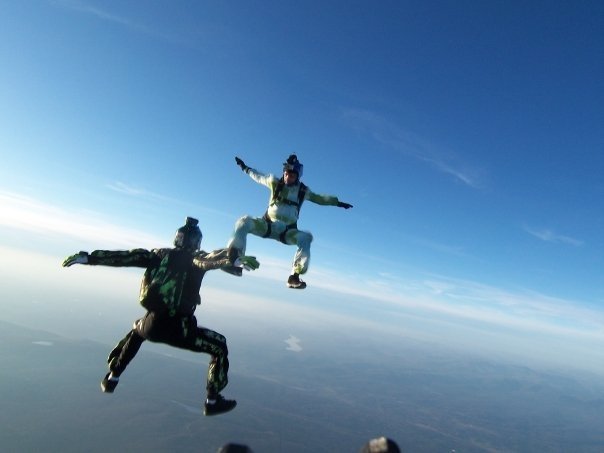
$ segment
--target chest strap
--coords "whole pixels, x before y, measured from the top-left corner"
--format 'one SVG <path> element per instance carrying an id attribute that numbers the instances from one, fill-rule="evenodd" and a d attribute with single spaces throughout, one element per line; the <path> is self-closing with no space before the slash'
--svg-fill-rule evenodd
<path id="1" fill-rule="evenodd" d="M 300 182 L 299 185 L 298 196 L 296 201 L 292 201 L 288 199 L 280 196 L 285 186 L 284 178 L 281 178 L 278 182 L 274 190 L 270 203 L 270 205 L 277 204 L 285 204 L 297 207 L 297 213 L 299 214 L 300 209 L 305 198 L 307 187 L 304 183 Z"/>
<path id="2" fill-rule="evenodd" d="M 273 193 L 270 205 L 283 203 L 297 207 L 297 214 L 298 214 L 305 197 L 307 189 L 307 186 L 301 182 L 299 188 L 297 202 L 281 197 L 281 193 L 285 185 L 284 179 L 282 177 L 278 182 Z M 297 229 L 297 221 L 286 226 L 285 230 L 280 234 L 279 239 L 282 243 L 286 244 L 286 235 L 290 230 Z M 263 237 L 266 238 L 270 237 L 272 232 L 272 224 L 273 222 L 268 215 L 268 209 L 263 217 L 267 224 L 267 230 Z"/>

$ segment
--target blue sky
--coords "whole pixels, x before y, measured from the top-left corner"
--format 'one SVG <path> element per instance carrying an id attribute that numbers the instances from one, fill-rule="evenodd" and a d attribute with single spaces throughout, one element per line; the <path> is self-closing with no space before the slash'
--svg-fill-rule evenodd
<path id="1" fill-rule="evenodd" d="M 205 250 L 225 246 L 237 218 L 243 214 L 262 215 L 269 195 L 235 166 L 235 154 L 260 171 L 279 173 L 287 155 L 295 151 L 305 166 L 304 181 L 316 192 L 336 195 L 355 206 L 349 210 L 305 204 L 299 226 L 314 233 L 313 254 L 306 292 L 293 294 L 284 287 L 294 249 L 250 237 L 247 251 L 258 256 L 262 268 L 235 283 L 255 300 L 271 299 L 309 310 L 312 306 L 343 317 L 342 329 L 355 320 L 448 343 L 452 334 L 470 348 L 486 336 L 498 336 L 501 350 L 530 349 L 539 357 L 560 343 L 559 363 L 572 356 L 579 366 L 602 359 L 604 340 L 604 111 L 604 7 L 601 2 L 394 2 L 275 2 L 49 0 L 1 3 L 0 8 L 0 158 L 0 243 L 8 276 L 27 272 L 33 253 L 54 262 L 79 249 L 167 246 L 187 214 L 201 219 Z M 67 284 L 74 272 L 40 266 L 39 275 Z M 220 275 L 215 287 L 231 285 Z"/>

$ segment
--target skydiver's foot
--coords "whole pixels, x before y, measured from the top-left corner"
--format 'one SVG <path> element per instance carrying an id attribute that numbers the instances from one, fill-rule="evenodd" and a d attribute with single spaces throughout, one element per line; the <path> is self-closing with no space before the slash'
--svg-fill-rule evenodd
<path id="1" fill-rule="evenodd" d="M 119 382 L 119 378 L 111 375 L 111 372 L 110 372 L 106 374 L 101 383 L 101 388 L 104 393 L 112 393 L 115 389 Z"/>
<path id="2" fill-rule="evenodd" d="M 295 273 L 291 275 L 290 275 L 287 282 L 287 286 L 290 288 L 297 289 L 303 289 L 307 287 L 306 283 L 299 278 L 299 274 Z"/>
<path id="3" fill-rule="evenodd" d="M 220 414 L 225 413 L 235 408 L 238 403 L 234 400 L 229 400 L 225 399 L 222 395 L 218 394 L 217 396 L 212 398 L 208 397 L 204 405 L 204 416 L 211 416 Z"/>
<path id="4" fill-rule="evenodd" d="M 239 277 L 243 276 L 242 275 L 242 268 L 234 266 L 230 266 L 228 267 L 224 267 L 220 269 L 223 270 L 223 271 Z"/>

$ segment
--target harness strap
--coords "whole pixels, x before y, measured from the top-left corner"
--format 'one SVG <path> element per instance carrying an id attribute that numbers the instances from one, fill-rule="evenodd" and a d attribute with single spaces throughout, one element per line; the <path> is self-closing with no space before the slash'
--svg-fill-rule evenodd
<path id="1" fill-rule="evenodd" d="M 281 203 L 297 207 L 298 214 L 305 197 L 307 186 L 300 181 L 300 185 L 297 202 L 280 197 L 282 191 L 285 185 L 283 178 L 278 181 L 271 200 L 271 204 L 276 203 Z M 280 234 L 279 239 L 282 243 L 286 244 L 286 234 L 293 229 L 297 229 L 297 221 L 286 226 L 285 230 Z M 272 224 L 273 222 L 268 215 L 268 209 L 263 217 L 267 224 L 267 230 L 263 237 L 264 238 L 270 237 L 272 232 Z"/>
<path id="2" fill-rule="evenodd" d="M 281 203 L 297 207 L 298 215 L 306 194 L 307 187 L 304 183 L 300 182 L 300 189 L 299 187 L 297 202 L 285 198 L 281 198 L 281 193 L 286 185 L 282 177 L 278 182 L 273 193 L 270 204 L 274 204 Z"/>
<path id="3" fill-rule="evenodd" d="M 297 229 L 297 222 L 287 225 L 284 231 L 280 234 L 279 238 L 280 242 L 281 242 L 287 245 L 286 240 L 286 235 L 290 230 Z M 272 224 L 273 222 L 268 215 L 266 211 L 263 217 L 267 224 L 267 230 L 263 237 L 263 238 L 267 238 L 271 236 L 272 230 Z"/>
<path id="4" fill-rule="evenodd" d="M 272 221 L 268 215 L 268 211 L 266 211 L 263 217 L 267 224 L 267 230 L 265 234 L 264 233 L 263 238 L 267 238 L 270 237 L 272 231 L 271 224 L 272 226 Z"/>

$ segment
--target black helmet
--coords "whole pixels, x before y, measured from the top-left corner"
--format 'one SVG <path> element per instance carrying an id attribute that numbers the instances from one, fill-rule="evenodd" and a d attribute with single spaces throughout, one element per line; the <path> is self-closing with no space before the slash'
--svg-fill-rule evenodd
<path id="1" fill-rule="evenodd" d="M 202 233 L 198 226 L 198 220 L 191 217 L 187 217 L 184 225 L 177 230 L 173 245 L 177 248 L 181 248 L 193 251 L 199 250 L 202 238 Z"/>
<path id="2" fill-rule="evenodd" d="M 291 154 L 283 165 L 283 171 L 289 170 L 290 171 L 296 172 L 298 175 L 298 180 L 302 177 L 303 171 L 303 165 L 299 162 L 297 157 L 295 154 Z"/>

